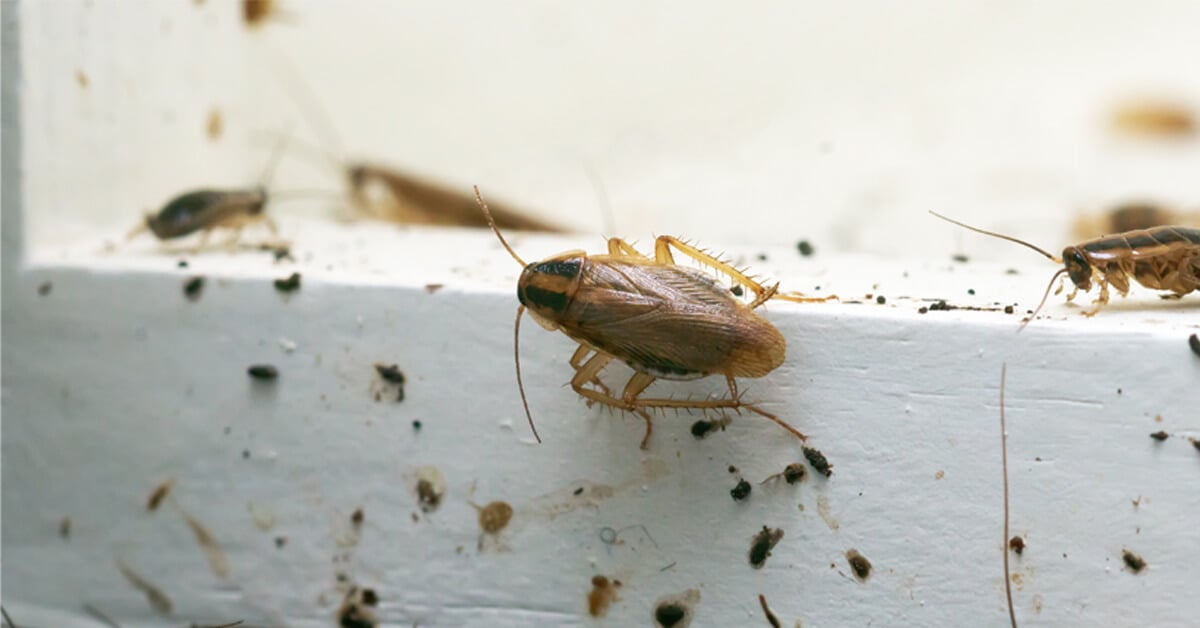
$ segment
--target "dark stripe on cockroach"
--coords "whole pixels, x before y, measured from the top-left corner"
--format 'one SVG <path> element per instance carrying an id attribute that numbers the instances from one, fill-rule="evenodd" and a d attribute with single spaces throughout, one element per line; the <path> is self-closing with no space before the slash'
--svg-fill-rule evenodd
<path id="1" fill-rule="evenodd" d="M 567 295 L 563 292 L 547 290 L 534 286 L 528 285 L 524 287 L 524 298 L 522 303 L 546 308 L 556 312 L 561 312 L 566 308 L 567 302 Z"/>
<path id="2" fill-rule="evenodd" d="M 1090 253 L 1097 253 L 1115 250 L 1136 250 L 1150 247 L 1167 246 L 1177 244 L 1200 244 L 1200 230 L 1180 227 L 1163 226 L 1149 229 L 1131 231 L 1123 234 L 1102 238 L 1083 244 L 1082 248 Z"/>
<path id="3" fill-rule="evenodd" d="M 539 273 L 574 279 L 579 274 L 581 266 L 579 261 L 555 261 L 535 264 L 534 271 Z"/>

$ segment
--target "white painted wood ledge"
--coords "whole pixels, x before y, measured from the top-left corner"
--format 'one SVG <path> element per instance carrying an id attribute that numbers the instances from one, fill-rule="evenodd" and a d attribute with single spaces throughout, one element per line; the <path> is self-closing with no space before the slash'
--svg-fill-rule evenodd
<path id="1" fill-rule="evenodd" d="M 585 406 L 568 387 L 571 342 L 528 323 L 522 327 L 522 364 L 528 398 L 545 443 L 531 443 L 511 363 L 517 267 L 487 232 L 337 224 L 311 216 L 278 213 L 295 260 L 277 261 L 262 251 L 167 252 L 148 239 L 111 248 L 138 214 L 133 197 L 157 198 L 123 170 L 76 190 L 62 182 L 101 135 L 61 136 L 73 114 L 33 106 L 77 88 L 69 69 L 100 52 L 46 55 L 59 21 L 121 30 L 109 14 L 23 3 L 22 81 L 12 80 L 16 4 L 5 3 L 2 519 L 2 605 L 21 628 L 102 626 L 85 608 L 97 609 L 125 628 L 244 622 L 246 626 L 328 627 L 351 584 L 376 592 L 378 626 L 652 626 L 657 602 L 693 591 L 692 626 L 765 626 L 760 593 L 786 626 L 1005 626 L 999 391 L 1001 365 L 1006 363 L 1011 528 L 1028 546 L 1011 559 L 1014 605 L 1021 626 L 1188 626 L 1200 612 L 1195 592 L 1200 561 L 1200 450 L 1200 359 L 1189 350 L 1187 336 L 1200 332 L 1196 295 L 1170 302 L 1140 288 L 1088 320 L 1053 296 L 1042 317 L 1018 335 L 1020 316 L 1037 302 L 1053 269 L 1025 252 L 959 237 L 970 262 L 951 262 L 954 232 L 914 208 L 940 205 L 916 196 L 896 203 L 881 225 L 910 224 L 926 252 L 886 258 L 869 244 L 896 238 L 896 231 L 866 230 L 859 253 L 832 251 L 836 228 L 813 231 L 817 255 L 802 258 L 791 243 L 799 221 L 781 215 L 761 246 L 736 227 L 723 241 L 721 207 L 697 206 L 695 235 L 790 289 L 842 296 L 841 304 L 768 304 L 766 314 L 789 341 L 787 362 L 765 379 L 743 382 L 747 396 L 801 429 L 833 465 L 833 477 L 759 483 L 804 456 L 796 439 L 768 421 L 748 415 L 700 441 L 688 431 L 697 416 L 661 416 L 647 451 L 638 450 L 642 421 Z M 574 248 L 602 249 L 599 236 L 521 236 L 512 243 L 527 260 Z M 198 151 L 164 142 L 166 157 L 138 160 L 149 186 L 167 195 L 182 174 L 156 161 Z M 256 174 L 262 158 L 237 146 L 229 160 L 197 159 L 206 176 Z M 534 186 L 498 153 L 481 170 L 510 198 Z M 496 536 L 482 535 L 476 506 L 497 500 L 512 504 L 513 521 Z M 765 525 L 785 532 L 762 569 L 749 565 L 750 540 Z M 209 530 L 228 562 L 228 574 L 217 574 L 180 510 Z M 590 615 L 588 597 L 597 574 L 622 582 L 604 617 Z M 118 571 L 119 560 L 171 598 L 165 617 Z M 415 486 L 435 468 L 446 484 L 438 507 L 423 509 Z M 639 200 L 678 186 L 661 173 L 653 194 L 637 194 L 646 181 L 617 176 L 614 187 Z M 546 192 L 535 204 L 549 206 L 574 185 L 579 207 L 592 195 L 584 177 Z M 397 364 L 406 376 L 403 401 L 376 373 L 375 363 Z M 719 381 L 654 385 L 665 394 L 720 393 Z M 234 22 L 208 7 L 215 41 L 241 41 Z M 851 547 L 868 557 L 874 568 L 866 582 L 855 580 L 844 555 Z M 152 514 L 145 505 L 156 485 L 173 480 L 170 500 Z M 271 363 L 280 374 L 272 383 L 251 380 L 246 368 Z M 939 298 L 952 305 L 1017 311 L 925 311 Z M 271 283 L 297 271 L 300 290 L 282 295 Z M 630 238 L 650 243 L 649 218 L 635 217 Z M 1121 558 L 1126 548 L 1146 559 L 1146 570 L 1133 574 Z M 736 503 L 729 494 L 741 477 L 754 485 L 750 498 Z M 185 298 L 183 284 L 197 275 L 206 279 L 197 300 Z M 988 222 L 987 199 L 961 212 Z M 92 93 L 105 89 L 105 71 L 91 69 Z M 193 27 L 172 12 L 176 37 Z M 619 365 L 605 374 L 614 384 L 629 372 Z M 198 63 L 202 55 L 190 49 L 170 53 Z M 433 158 L 446 178 L 467 178 Z M 199 120 L 204 106 L 175 113 Z M 48 88 L 46 75 L 71 80 Z"/>

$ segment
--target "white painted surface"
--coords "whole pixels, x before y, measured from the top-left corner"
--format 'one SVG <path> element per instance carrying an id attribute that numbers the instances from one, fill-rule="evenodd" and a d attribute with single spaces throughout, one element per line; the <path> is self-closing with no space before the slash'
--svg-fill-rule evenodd
<path id="1" fill-rule="evenodd" d="M 1035 304 L 1052 269 L 1022 252 L 963 237 L 971 256 L 987 249 L 999 263 L 949 264 L 949 228 L 923 227 L 897 239 L 898 225 L 933 225 L 919 211 L 949 204 L 959 216 L 1054 239 L 1067 219 L 1044 209 L 1149 189 L 1187 195 L 1195 143 L 1145 153 L 1111 144 L 1090 125 L 1109 94 L 1141 82 L 1181 89 L 1175 65 L 1196 57 L 1187 3 L 989 10 L 927 3 L 895 10 L 772 8 L 776 16 L 691 7 L 631 21 L 625 8 L 527 4 L 502 18 L 545 25 L 526 37 L 483 8 L 451 4 L 409 20 L 294 2 L 303 24 L 244 34 L 231 4 L 164 3 L 140 15 L 106 6 L 23 2 L 22 152 L 15 167 L 6 105 L 3 312 L 3 604 L 21 626 L 97 626 L 81 608 L 90 603 L 128 628 L 228 621 L 301 628 L 333 625 L 341 574 L 380 593 L 382 626 L 648 625 L 655 599 L 698 588 L 695 626 L 763 625 L 757 594 L 763 593 L 785 625 L 1004 625 L 998 414 L 999 365 L 1007 361 L 1013 530 L 1028 540 L 1014 596 L 1021 625 L 1187 625 L 1196 614 L 1197 494 L 1200 363 L 1185 342 L 1200 326 L 1195 297 L 1167 303 L 1140 289 L 1091 320 L 1055 300 L 1043 319 L 1016 336 L 1017 315 L 964 311 L 916 313 L 924 298 L 964 305 Z M 570 343 L 527 323 L 522 341 L 526 387 L 546 444 L 531 446 L 512 373 L 510 334 L 517 269 L 488 234 L 338 224 L 281 213 L 298 262 L 277 265 L 262 253 L 188 255 L 187 270 L 147 240 L 105 253 L 141 210 L 198 181 L 234 185 L 258 175 L 263 155 L 246 150 L 240 132 L 275 125 L 274 87 L 256 82 L 262 48 L 284 49 L 330 102 L 346 145 L 463 184 L 478 181 L 537 207 L 584 207 L 570 216 L 590 226 L 594 198 L 575 156 L 595 161 L 612 192 L 623 234 L 648 242 L 652 230 L 702 237 L 791 288 L 857 299 L 883 293 L 888 304 L 770 305 L 769 315 L 789 340 L 788 362 L 748 392 L 806 432 L 835 465 L 833 478 L 756 487 L 747 503 L 732 502 L 730 464 L 754 483 L 801 457 L 796 441 L 768 422 L 748 417 L 701 442 L 689 436 L 690 417 L 662 417 L 648 453 L 637 450 L 642 424 L 585 407 L 566 386 Z M 185 523 L 171 508 L 145 513 L 149 491 L 170 477 L 178 504 L 200 519 L 228 553 L 232 575 L 216 579 Z M 511 526 L 481 550 L 474 503 L 501 499 L 517 509 Z M 449 483 L 443 506 L 414 520 L 416 471 L 436 465 Z M 175 614 L 161 619 L 116 570 L 118 557 L 173 597 Z M 585 597 L 597 572 L 625 583 L 605 620 L 588 618 Z M 397 362 L 409 378 L 404 402 L 376 401 L 375 362 Z M 766 523 L 786 532 L 762 571 L 747 565 L 750 537 Z M 524 236 L 513 242 L 528 259 L 601 241 Z M 201 121 L 214 101 L 233 112 L 223 141 L 209 145 Z M 1015 164 L 1036 184 L 1005 192 L 979 183 Z M 876 565 L 868 583 L 853 582 L 842 554 L 853 546 Z M 1037 95 L 1016 107 L 1038 125 L 1007 127 L 1003 94 Z M 267 361 L 282 371 L 275 386 L 253 386 L 244 368 Z M 181 281 L 198 273 L 209 279 L 198 303 L 182 298 Z M 790 245 L 808 224 L 819 255 L 801 259 Z M 303 288 L 285 299 L 269 283 L 298 269 Z M 1141 576 L 1123 570 L 1125 546 L 1150 563 Z M 923 148 L 911 119 L 935 126 L 936 148 Z M 877 198 L 878 214 L 846 212 L 853 197 Z M 720 390 L 708 381 L 661 387 L 681 394 Z M 850 216 L 862 237 L 840 240 L 834 222 Z M 297 166 L 280 185 L 314 185 Z M 781 113 L 761 128 L 750 104 Z M 362 506 L 366 521 L 357 541 L 348 518 Z M 883 251 L 928 256 L 889 261 L 865 254 Z M 727 26 L 729 45 L 697 48 Z M 669 71 L 672 58 L 715 73 Z M 599 540 L 603 527 L 622 530 L 614 547 Z M 73 81 L 81 62 L 91 79 L 85 91 Z M 780 56 L 800 79 L 779 81 Z M 61 517 L 72 518 L 70 539 L 58 538 Z M 745 90 L 713 88 L 745 76 Z M 778 207 L 822 207 L 821 212 L 778 212 Z M 877 196 L 890 180 L 906 193 Z M 1173 436 L 1158 444 L 1147 435 L 1162 428 Z M 652 94 L 680 99 L 641 107 Z M 631 45 L 612 45 L 618 25 Z M 686 116 L 678 103 L 706 103 Z M 562 86 L 585 75 L 588 89 Z M 9 197 L 18 171 L 23 196 Z M 932 94 L 899 86 L 939 85 Z M 26 240 L 11 233 L 24 217 Z"/>

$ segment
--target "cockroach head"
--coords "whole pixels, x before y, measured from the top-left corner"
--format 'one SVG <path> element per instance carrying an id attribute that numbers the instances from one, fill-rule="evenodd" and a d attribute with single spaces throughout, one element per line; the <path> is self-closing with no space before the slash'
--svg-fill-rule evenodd
<path id="1" fill-rule="evenodd" d="M 518 299 L 538 319 L 552 321 L 560 319 L 577 291 L 586 254 L 582 251 L 570 251 L 541 261 L 529 264 L 524 268 L 518 282 Z"/>
<path id="2" fill-rule="evenodd" d="M 1081 290 L 1086 291 L 1091 288 L 1091 280 L 1093 271 L 1091 266 L 1083 252 L 1077 246 L 1071 246 L 1064 249 L 1062 257 L 1064 261 L 1065 268 L 1072 283 Z"/>

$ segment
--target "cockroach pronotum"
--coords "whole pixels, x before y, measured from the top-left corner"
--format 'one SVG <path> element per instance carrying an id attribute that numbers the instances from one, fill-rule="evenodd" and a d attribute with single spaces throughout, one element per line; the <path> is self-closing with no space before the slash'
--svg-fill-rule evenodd
<path id="1" fill-rule="evenodd" d="M 233 230 L 228 245 L 236 243 L 243 229 L 251 224 L 263 222 L 274 235 L 278 230 L 276 224 L 264 211 L 270 197 L 267 186 L 289 138 L 284 136 L 255 187 L 246 189 L 201 189 L 187 192 L 172 199 L 156 213 L 147 214 L 143 222 L 133 229 L 127 236 L 127 241 L 148 230 L 161 240 L 169 240 L 181 238 L 201 231 L 201 239 L 196 247 L 197 251 L 205 247 L 213 229 L 224 228 Z"/>
<path id="2" fill-rule="evenodd" d="M 647 257 L 619 238 L 607 239 L 607 255 L 589 255 L 583 250 L 568 251 L 528 265 L 507 243 L 476 187 L 476 201 L 505 250 L 523 267 L 517 290 L 520 303 L 514 327 L 514 349 L 518 382 L 527 417 L 539 443 L 520 378 L 519 325 L 525 310 L 546 330 L 560 330 L 580 345 L 568 362 L 575 370 L 571 388 L 588 401 L 637 414 L 647 422 L 641 445 L 645 449 L 652 432 L 651 409 L 747 410 L 772 420 L 804 441 L 806 436 L 780 418 L 742 400 L 735 378 L 760 378 L 782 365 L 786 351 L 786 340 L 773 325 L 753 311 L 772 298 L 800 302 L 826 301 L 837 297 L 808 298 L 796 293 L 778 293 L 779 284 L 765 287 L 729 263 L 671 235 L 657 237 L 654 258 Z M 657 379 L 688 381 L 710 375 L 724 375 L 730 397 L 704 400 L 641 397 L 642 393 Z M 755 295 L 748 305 L 706 272 L 674 263 L 673 250 L 725 276 Z M 618 397 L 599 378 L 600 371 L 614 359 L 627 363 L 635 372 Z"/>
<path id="3" fill-rule="evenodd" d="M 1054 274 L 1041 301 L 1031 316 L 1023 321 L 1022 325 L 1032 321 L 1045 303 L 1056 280 L 1065 273 L 1076 287 L 1066 299 L 1070 302 L 1079 291 L 1090 292 L 1094 281 L 1100 288 L 1099 296 L 1093 301 L 1095 308 L 1083 313 L 1092 317 L 1108 302 L 1110 285 L 1124 297 L 1128 294 L 1131 278 L 1146 288 L 1167 291 L 1181 296 L 1200 289 L 1200 229 L 1178 226 L 1164 226 L 1136 230 L 1092 239 L 1064 248 L 1061 259 L 1032 244 L 1013 237 L 980 229 L 930 211 L 934 216 L 975 232 L 1020 244 L 1038 252 L 1063 267 Z"/>

